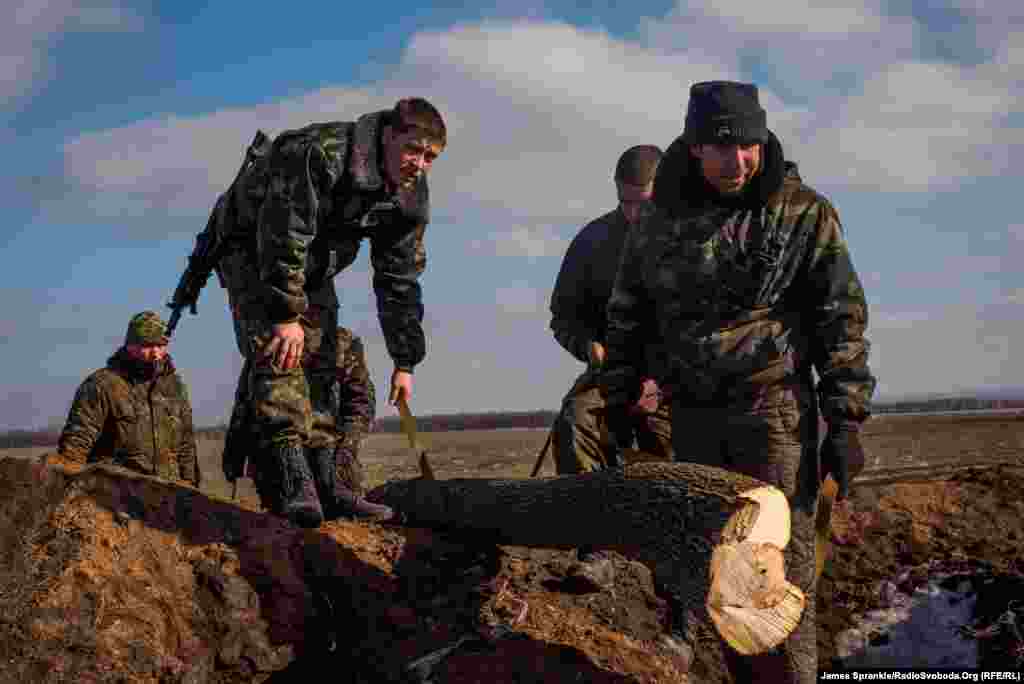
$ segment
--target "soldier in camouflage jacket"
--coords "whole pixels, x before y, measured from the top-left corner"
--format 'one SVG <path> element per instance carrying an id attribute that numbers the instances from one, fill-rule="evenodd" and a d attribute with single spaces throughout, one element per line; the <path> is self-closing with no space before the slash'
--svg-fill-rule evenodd
<path id="1" fill-rule="evenodd" d="M 239 349 L 246 358 L 245 401 L 255 437 L 253 455 L 257 485 L 270 510 L 306 527 L 320 524 L 326 504 L 329 518 L 341 514 L 387 516 L 391 513 L 356 498 L 357 511 L 334 500 L 335 483 L 325 480 L 335 470 L 334 453 L 343 432 L 332 422 L 330 400 L 336 390 L 338 302 L 332 278 L 354 261 L 363 240 L 368 240 L 379 319 L 393 364 L 389 401 L 411 396 L 413 368 L 424 358 L 423 308 L 419 278 L 425 267 L 424 231 L 430 216 L 426 172 L 446 143 L 445 125 L 436 109 L 423 99 L 400 100 L 393 110 L 370 113 L 355 121 L 314 124 L 278 135 L 266 159 L 250 167 L 218 202 L 221 238 L 233 247 L 218 263 L 218 273 L 228 292 Z M 347 490 L 336 495 L 349 502 Z"/>
<path id="2" fill-rule="evenodd" d="M 655 173 L 663 152 L 654 145 L 637 145 L 620 154 L 613 175 L 619 202 L 614 210 L 592 221 L 582 228 L 572 241 L 562 262 L 551 297 L 551 328 L 557 342 L 578 360 L 588 365 L 563 399 L 561 409 L 552 426 L 551 445 L 557 473 L 561 475 L 595 471 L 613 464 L 608 460 L 618 455 L 612 450 L 604 420 L 605 405 L 598 382 L 605 353 L 606 325 L 606 308 L 627 233 L 648 211 Z M 654 378 L 644 377 L 649 399 L 639 402 L 633 412 L 633 429 L 640 449 L 661 459 L 671 459 L 671 441 L 668 405 L 657 403 L 658 389 Z M 608 588 L 614 583 L 614 566 L 605 552 L 582 546 L 577 552 L 579 562 L 570 567 L 568 578 L 577 589 L 595 591 Z"/>
<path id="3" fill-rule="evenodd" d="M 58 455 L 66 461 L 82 464 L 108 462 L 141 472 L 187 483 L 199 487 L 200 480 L 188 390 L 167 354 L 167 340 L 164 336 L 165 325 L 154 312 L 143 312 L 132 318 L 126 335 L 125 344 L 110 357 L 106 367 L 91 373 L 78 388 L 59 441 Z"/>
<path id="4" fill-rule="evenodd" d="M 676 459 L 724 467 L 752 475 L 785 491 L 792 508 L 792 540 L 785 553 L 790 577 L 807 595 L 807 606 L 800 624 L 779 651 L 745 659 L 729 651 L 736 681 L 815 682 L 817 669 L 814 610 L 814 519 L 820 477 L 833 473 L 845 497 L 850 479 L 864 464 L 857 431 L 869 414 L 875 379 L 868 368 L 867 307 L 836 210 L 829 201 L 802 182 L 794 164 L 785 161 L 780 143 L 769 130 L 754 85 L 710 81 L 692 86 L 683 135 L 670 146 L 659 168 L 654 190 L 655 212 L 628 237 L 608 308 L 607 356 L 602 380 L 617 432 L 625 431 L 625 410 L 639 393 L 644 346 L 652 339 L 662 343 L 662 385 L 672 397 L 672 431 Z M 693 621 L 707 619 L 702 606 L 677 605 L 672 626 L 683 651 L 692 651 Z M 818 460 L 818 411 L 829 426 Z"/>

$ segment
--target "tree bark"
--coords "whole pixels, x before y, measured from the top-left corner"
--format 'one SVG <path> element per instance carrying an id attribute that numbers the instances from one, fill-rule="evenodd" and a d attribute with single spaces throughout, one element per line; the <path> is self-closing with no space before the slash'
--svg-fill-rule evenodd
<path id="1" fill-rule="evenodd" d="M 747 476 L 699 464 L 651 462 L 575 476 L 523 479 L 417 479 L 386 484 L 371 493 L 371 498 L 398 509 L 408 524 L 486 536 L 496 544 L 569 549 L 584 546 L 615 550 L 650 567 L 655 580 L 684 610 L 709 617 L 722 637 L 741 654 L 765 652 L 785 639 L 798 623 L 806 600 L 799 589 L 786 580 L 781 550 L 789 543 L 790 524 L 788 503 L 781 491 Z"/>

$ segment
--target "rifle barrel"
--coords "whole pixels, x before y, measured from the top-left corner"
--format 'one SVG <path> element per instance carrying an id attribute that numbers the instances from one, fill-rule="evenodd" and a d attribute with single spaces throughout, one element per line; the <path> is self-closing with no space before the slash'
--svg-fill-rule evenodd
<path id="1" fill-rule="evenodd" d="M 178 306 L 173 308 L 165 333 L 168 338 L 172 336 L 181 316 L 182 307 Z"/>

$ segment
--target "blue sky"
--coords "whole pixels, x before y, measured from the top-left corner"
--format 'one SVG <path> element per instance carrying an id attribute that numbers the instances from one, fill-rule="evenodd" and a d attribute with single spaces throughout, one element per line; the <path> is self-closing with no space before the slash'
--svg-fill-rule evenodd
<path id="1" fill-rule="evenodd" d="M 580 368 L 550 337 L 547 304 L 565 246 L 581 225 L 615 206 L 611 168 L 621 151 L 639 142 L 667 146 L 680 131 L 691 82 L 723 77 L 758 82 L 770 124 L 806 180 L 839 208 L 870 301 L 873 360 L 881 399 L 1024 384 L 1024 281 L 1024 223 L 1018 208 L 1024 170 L 1024 12 L 1016 1 L 953 0 L 828 4 L 799 0 L 618 3 L 535 2 L 512 9 L 497 1 L 471 10 L 443 3 L 303 3 L 303 14 L 288 16 L 277 3 L 16 0 L 0 10 L 0 136 L 7 161 L 0 169 L 0 279 L 5 305 L 0 313 L 0 430 L 62 424 L 76 385 L 118 346 L 131 313 L 163 306 L 216 196 L 229 181 L 257 127 L 273 133 L 313 121 L 349 120 L 408 95 L 425 95 L 441 108 L 449 123 L 450 145 L 431 173 L 434 220 L 428 230 L 428 271 L 423 280 L 430 351 L 417 372 L 415 413 L 554 408 Z M 213 280 L 200 299 L 200 316 L 184 318 L 171 350 L 191 388 L 197 423 L 212 424 L 226 417 L 240 365 L 222 291 Z M 343 320 L 366 338 L 374 379 L 384 386 L 390 371 L 375 315 L 365 251 L 352 270 L 338 277 Z"/>

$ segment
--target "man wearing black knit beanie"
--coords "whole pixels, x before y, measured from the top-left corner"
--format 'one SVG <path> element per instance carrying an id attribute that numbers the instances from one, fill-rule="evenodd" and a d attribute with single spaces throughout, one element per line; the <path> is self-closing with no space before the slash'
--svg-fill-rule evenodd
<path id="1" fill-rule="evenodd" d="M 814 523 L 820 480 L 831 473 L 839 485 L 840 499 L 848 496 L 850 481 L 865 463 L 858 432 L 869 415 L 876 381 L 868 366 L 867 305 L 836 210 L 828 200 L 802 182 L 794 163 L 785 160 L 780 142 L 770 130 L 754 84 L 712 80 L 692 85 L 683 134 L 669 147 L 659 167 L 653 190 L 654 213 L 627 239 L 607 311 L 606 355 L 601 382 L 608 404 L 610 429 L 628 441 L 629 408 L 640 394 L 645 372 L 639 364 L 649 340 L 661 340 L 665 375 L 657 380 L 670 398 L 675 459 L 716 466 L 753 476 L 784 491 L 791 506 L 791 540 L 785 551 L 789 579 L 806 594 L 806 606 L 801 622 L 784 644 L 769 653 L 744 657 L 724 646 L 735 681 L 809 684 L 817 680 Z M 691 661 L 693 674 L 700 677 L 700 653 L 695 653 L 695 624 L 708 619 L 706 606 L 686 604 L 683 597 L 672 605 L 671 630 L 681 653 Z M 819 454 L 819 414 L 828 426 Z"/>

